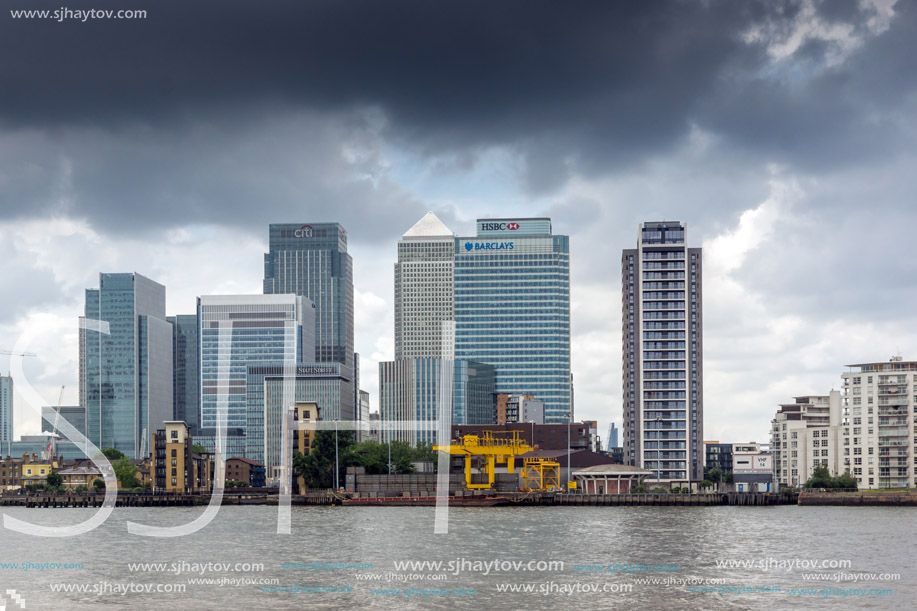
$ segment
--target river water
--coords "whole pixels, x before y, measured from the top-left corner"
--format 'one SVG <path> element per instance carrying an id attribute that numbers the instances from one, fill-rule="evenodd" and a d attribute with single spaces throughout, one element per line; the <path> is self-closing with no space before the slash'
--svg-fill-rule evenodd
<path id="1" fill-rule="evenodd" d="M 276 507 L 223 507 L 213 522 L 194 534 L 173 538 L 150 538 L 127 534 L 126 521 L 171 527 L 195 519 L 203 508 L 118 508 L 100 528 L 78 537 L 42 538 L 0 529 L 0 595 L 13 589 L 28 611 L 47 609 L 349 609 L 353 608 L 444 609 L 736 609 L 845 608 L 902 609 L 917 606 L 917 511 L 907 508 L 715 507 L 579 507 L 451 508 L 447 534 L 434 534 L 434 508 L 292 507 L 292 534 L 278 535 Z M 83 521 L 96 510 L 3 508 L 5 514 L 36 523 L 59 526 Z M 440 567 L 395 565 L 404 562 L 443 562 Z M 717 566 L 717 562 L 745 562 L 747 566 Z M 160 562 L 161 566 L 133 566 Z"/>

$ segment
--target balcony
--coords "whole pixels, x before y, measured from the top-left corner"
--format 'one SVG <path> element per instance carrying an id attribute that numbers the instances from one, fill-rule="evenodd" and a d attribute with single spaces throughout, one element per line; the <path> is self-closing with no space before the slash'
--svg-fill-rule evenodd
<path id="1" fill-rule="evenodd" d="M 904 426 L 890 427 L 886 427 L 880 426 L 879 432 L 880 438 L 881 436 L 888 437 L 904 437 L 908 436 L 909 432 L 908 427 Z"/>
<path id="2" fill-rule="evenodd" d="M 878 394 L 881 398 L 882 396 L 899 395 L 907 395 L 907 385 L 880 386 Z"/>
<path id="3" fill-rule="evenodd" d="M 880 417 L 878 423 L 880 427 L 893 426 L 905 426 L 909 423 L 906 416 L 899 416 L 901 417 L 887 418 Z"/>
<path id="4" fill-rule="evenodd" d="M 908 445 L 906 439 L 902 439 L 901 437 L 879 437 L 879 447 L 905 447 Z"/>

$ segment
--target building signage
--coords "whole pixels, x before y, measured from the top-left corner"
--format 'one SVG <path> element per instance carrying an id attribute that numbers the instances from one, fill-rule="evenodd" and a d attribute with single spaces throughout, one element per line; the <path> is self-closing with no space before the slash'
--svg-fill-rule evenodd
<path id="1" fill-rule="evenodd" d="M 772 455 L 768 454 L 733 454 L 733 472 L 737 474 L 747 474 L 770 473 L 772 470 Z"/>
<path id="2" fill-rule="evenodd" d="M 514 242 L 466 242 L 464 246 L 466 251 L 480 251 L 484 250 L 488 251 L 509 250 L 514 250 Z"/>
<path id="3" fill-rule="evenodd" d="M 336 366 L 297 366 L 297 375 L 322 375 L 337 374 L 338 370 Z"/>
<path id="4" fill-rule="evenodd" d="M 518 230 L 520 226 L 517 222 L 485 222 L 481 224 L 481 230 L 489 231 Z"/>
<path id="5" fill-rule="evenodd" d="M 304 225 L 298 229 L 294 230 L 294 237 L 299 238 L 311 238 L 313 234 L 313 228 L 309 225 Z"/>

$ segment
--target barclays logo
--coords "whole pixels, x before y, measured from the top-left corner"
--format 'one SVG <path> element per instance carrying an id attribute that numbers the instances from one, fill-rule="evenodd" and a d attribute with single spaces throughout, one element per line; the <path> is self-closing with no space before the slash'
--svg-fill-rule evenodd
<path id="1" fill-rule="evenodd" d="M 472 243 L 465 243 L 465 247 L 466 251 L 471 251 L 474 247 Z"/>

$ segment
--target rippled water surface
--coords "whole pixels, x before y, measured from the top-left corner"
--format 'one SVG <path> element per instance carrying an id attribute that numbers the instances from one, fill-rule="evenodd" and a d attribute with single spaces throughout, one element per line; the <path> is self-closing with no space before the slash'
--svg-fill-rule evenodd
<path id="1" fill-rule="evenodd" d="M 202 508 L 117 509 L 105 524 L 89 534 L 71 538 L 41 538 L 0 530 L 0 594 L 11 588 L 27 603 L 25 609 L 299 609 L 396 608 L 403 609 L 559 609 L 563 608 L 716 609 L 852 608 L 899 609 L 917 606 L 917 511 L 905 508 L 809 508 L 789 507 L 609 507 L 451 508 L 448 534 L 434 534 L 434 508 L 385 508 L 293 507 L 291 535 L 278 535 L 276 507 L 225 507 L 205 529 L 183 538 L 148 538 L 127 534 L 126 521 L 171 526 L 194 520 Z M 84 521 L 94 510 L 29 510 L 6 507 L 5 514 L 49 526 Z M 617 565 L 669 566 L 670 572 L 582 571 L 585 564 L 605 567 Z M 400 561 L 443 561 L 445 569 L 395 567 Z M 809 569 L 793 565 L 809 562 L 850 562 L 846 568 Z M 360 563 L 362 567 L 311 570 L 314 563 Z M 690 591 L 701 580 L 721 580 L 713 592 Z M 79 569 L 36 568 L 27 564 L 82 563 Z M 718 568 L 717 561 L 749 560 L 751 567 Z M 164 570 L 137 570 L 132 563 L 165 563 Z M 531 570 L 513 570 L 507 562 L 534 563 Z M 163 590 L 184 588 L 184 592 L 137 592 L 144 587 Z M 282 568 L 287 563 L 309 564 L 309 568 Z M 814 594 L 797 595 L 792 589 L 819 590 Z M 84 593 L 59 591 L 66 588 L 85 587 Z M 823 574 L 821 579 L 804 579 L 806 574 Z M 549 570 L 542 562 L 563 562 Z M 244 565 L 264 565 L 260 572 Z M 232 565 L 228 572 L 214 563 Z M 529 587 L 532 592 L 505 591 Z"/>

